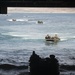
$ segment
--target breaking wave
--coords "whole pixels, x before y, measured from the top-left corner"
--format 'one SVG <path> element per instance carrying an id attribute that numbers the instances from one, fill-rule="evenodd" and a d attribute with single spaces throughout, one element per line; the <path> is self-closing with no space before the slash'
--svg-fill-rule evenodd
<path id="1" fill-rule="evenodd" d="M 14 19 L 7 19 L 7 21 L 16 21 L 20 22 L 24 21 L 28 21 L 28 19 L 18 19 L 12 18 Z"/>
<path id="2" fill-rule="evenodd" d="M 6 33 L 1 33 L 0 36 L 0 40 L 2 38 L 6 39 L 4 38 L 9 38 L 7 39 L 12 38 L 19 38 L 23 40 L 27 40 L 30 39 L 33 40 L 31 39 L 37 40 L 35 39 L 40 40 L 38 39 L 44 40 L 45 34 L 35 33 L 31 34 L 33 33 L 28 34 L 24 33 L 13 32 L 10 32 Z M 64 36 L 60 37 L 60 41 L 65 41 L 73 39 L 75 39 L 75 36 L 67 36 L 63 37 Z"/>

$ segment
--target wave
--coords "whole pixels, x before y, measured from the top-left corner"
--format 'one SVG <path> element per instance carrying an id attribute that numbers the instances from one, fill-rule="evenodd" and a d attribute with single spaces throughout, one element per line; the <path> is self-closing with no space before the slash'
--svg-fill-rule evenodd
<path id="1" fill-rule="evenodd" d="M 28 19 L 18 19 L 12 18 L 14 19 L 7 19 L 7 21 L 16 21 L 20 22 L 24 21 L 28 21 Z"/>
<path id="2" fill-rule="evenodd" d="M 7 33 L 3 33 L 0 35 L 7 36 L 8 36 L 16 38 L 20 38 L 24 40 L 28 39 L 26 40 L 31 39 L 43 39 L 44 34 L 42 37 L 41 34 L 36 34 L 38 33 L 32 34 L 24 34 L 23 32 L 23 34 L 16 32 L 9 32 Z M 35 37 L 35 35 L 36 35 L 36 36 Z"/>
<path id="3" fill-rule="evenodd" d="M 22 32 L 22 33 L 21 32 L 7 32 L 7 33 L 0 33 L 0 39 L 12 39 L 12 38 L 16 38 L 17 39 L 17 38 L 22 40 L 38 40 L 39 41 L 39 40 L 44 40 L 45 39 L 45 36 L 46 36 L 45 33 L 37 33 L 37 32 L 35 33 L 35 32 L 32 32 L 32 33 L 30 32 L 30 33 L 25 33 L 25 32 Z M 58 35 L 60 35 L 59 38 L 60 38 L 60 42 L 71 40 L 75 39 L 75 36 L 64 36 L 63 35 L 61 36 L 61 34 L 60 33 Z M 53 36 L 55 33 L 51 33 L 51 36 Z M 61 37 L 60 37 L 61 36 Z"/>
<path id="4" fill-rule="evenodd" d="M 26 22 L 38 24 L 44 24 L 45 23 L 43 19 L 42 20 L 40 19 L 32 19 L 34 18 L 30 19 L 25 19 L 27 18 L 19 19 L 14 18 L 12 19 L 7 19 L 7 21 L 14 22 Z M 41 23 L 38 23 L 39 20 Z"/>
<path id="5" fill-rule="evenodd" d="M 60 65 L 60 70 L 63 70 L 61 71 L 66 70 L 71 71 L 75 71 L 75 65 Z"/>
<path id="6" fill-rule="evenodd" d="M 7 19 L 7 21 L 37 21 L 41 19 L 24 19 L 26 18 L 20 19 L 13 18 L 11 19 Z"/>
<path id="7" fill-rule="evenodd" d="M 19 38 L 21 37 L 13 36 L 3 33 L 1 33 L 0 36 L 0 40 L 9 40 L 15 38 Z"/>
<path id="8" fill-rule="evenodd" d="M 30 34 L 16 32 L 9 32 L 7 33 L 1 33 L 0 35 L 0 39 L 3 38 L 19 38 L 23 40 L 30 40 L 28 39 L 35 40 L 44 40 L 45 36 L 45 34 L 35 33 L 28 33 Z M 66 36 L 64 37 L 60 37 L 60 41 L 65 41 L 73 39 L 75 39 L 75 36 Z"/>

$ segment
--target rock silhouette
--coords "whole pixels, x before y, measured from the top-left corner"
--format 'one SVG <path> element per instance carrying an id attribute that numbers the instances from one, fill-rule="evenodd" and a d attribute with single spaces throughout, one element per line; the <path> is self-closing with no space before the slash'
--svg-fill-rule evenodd
<path id="1" fill-rule="evenodd" d="M 33 51 L 31 56 L 30 57 L 29 61 L 30 63 L 29 62 L 30 70 L 30 75 L 59 75 L 60 74 L 59 69 L 59 65 L 58 61 L 55 57 L 55 55 L 50 55 L 50 57 L 45 58 L 41 58 L 40 56 L 35 53 L 35 51 Z"/>

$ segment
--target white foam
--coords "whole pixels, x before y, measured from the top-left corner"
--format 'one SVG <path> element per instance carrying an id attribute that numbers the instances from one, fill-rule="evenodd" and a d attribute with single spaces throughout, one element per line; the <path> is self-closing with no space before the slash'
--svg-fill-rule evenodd
<path id="1" fill-rule="evenodd" d="M 60 41 L 66 41 L 68 39 L 64 38 L 61 38 Z"/>
<path id="2" fill-rule="evenodd" d="M 18 19 L 12 18 L 14 19 L 7 19 L 7 21 L 15 21 L 13 20 L 17 21 L 21 21 L 19 22 L 24 21 L 28 21 L 28 19 Z"/>
<path id="3" fill-rule="evenodd" d="M 13 32 L 9 32 L 7 33 L 2 33 L 2 35 L 7 35 L 17 37 L 19 37 L 23 39 L 44 39 L 43 35 L 42 35 L 38 33 L 28 33 L 30 34 L 25 33 Z"/>
<path id="4" fill-rule="evenodd" d="M 75 39 L 75 36 L 66 36 L 64 37 L 60 37 L 61 41 L 67 41 L 65 40 Z"/>
<path id="5" fill-rule="evenodd" d="M 23 39 L 44 39 L 46 35 L 44 34 L 46 33 L 41 33 L 35 32 L 37 33 L 33 32 L 9 32 L 7 33 L 2 33 L 2 35 L 7 35 L 15 37 L 19 37 Z M 58 36 L 60 39 L 60 41 L 64 41 L 68 40 L 73 39 L 75 38 L 75 36 L 63 36 L 65 37 L 61 36 L 63 37 Z M 54 36 L 55 33 L 50 33 L 52 37 L 53 36 Z M 59 35 L 58 32 L 57 34 Z"/>

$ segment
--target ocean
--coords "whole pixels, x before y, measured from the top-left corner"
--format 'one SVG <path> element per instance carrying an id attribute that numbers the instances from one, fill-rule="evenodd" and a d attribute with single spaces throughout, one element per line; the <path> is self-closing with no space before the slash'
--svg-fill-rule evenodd
<path id="1" fill-rule="evenodd" d="M 5 15 L 1 14 L 0 15 L 0 65 L 9 64 L 7 65 L 21 66 L 23 65 L 28 66 L 29 62 L 28 62 L 30 57 L 32 53 L 32 51 L 35 51 L 41 58 L 45 58 L 50 56 L 48 55 L 54 54 L 59 61 L 59 64 L 62 65 L 75 66 L 75 14 L 73 13 L 9 13 Z M 28 72 L 27 68 L 26 70 L 22 69 L 24 70 L 5 70 L 1 68 L 0 71 L 0 75 L 8 75 L 6 74 L 13 75 L 19 75 L 19 73 L 24 72 Z M 50 36 L 54 36 L 56 33 L 60 39 L 60 41 L 56 43 L 52 42 L 49 42 L 45 41 L 45 37 L 48 33 Z M 71 72 L 68 70 L 63 71 L 65 72 L 61 72 L 61 75 L 75 75 L 74 71 L 72 69 Z M 38 21 L 42 21 L 44 23 L 38 23 Z"/>

